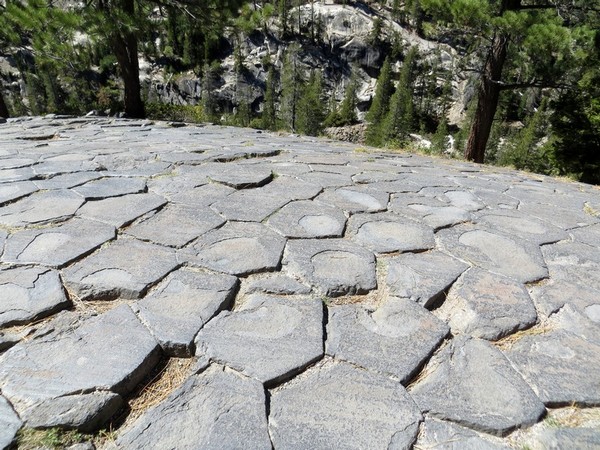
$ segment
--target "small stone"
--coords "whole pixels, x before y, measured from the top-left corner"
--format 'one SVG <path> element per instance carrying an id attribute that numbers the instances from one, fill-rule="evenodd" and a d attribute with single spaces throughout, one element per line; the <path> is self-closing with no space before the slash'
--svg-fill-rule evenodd
<path id="1" fill-rule="evenodd" d="M 260 450 L 268 450 L 272 448 L 267 427 L 264 387 L 257 381 L 240 375 L 217 365 L 213 365 L 198 375 L 194 375 L 164 401 L 144 414 L 128 428 L 124 430 L 116 440 L 117 447 L 129 450 L 155 448 L 159 449 L 176 448 L 182 450 L 204 449 L 209 450 L 244 448 Z"/>
<path id="2" fill-rule="evenodd" d="M 537 315 L 535 307 L 524 285 L 505 277 L 476 268 L 471 268 L 451 287 L 445 302 L 435 312 L 436 316 L 448 323 L 454 334 L 461 333 L 488 340 L 496 340 L 520 330 L 528 328 L 536 323 Z"/>
<path id="3" fill-rule="evenodd" d="M 0 224 L 11 227 L 22 227 L 30 225 L 43 225 L 63 221 L 73 216 L 75 213 L 84 202 L 83 198 L 77 194 L 67 190 L 58 190 L 36 193 L 8 205 L 0 207 Z"/>
<path id="4" fill-rule="evenodd" d="M 275 270 L 279 266 L 286 240 L 260 223 L 231 222 L 218 229 L 206 233 L 189 247 L 182 251 L 181 256 L 194 265 L 234 275 L 245 275 L 258 272 Z"/>
<path id="5" fill-rule="evenodd" d="M 140 194 L 132 194 L 119 197 L 114 197 L 96 201 L 90 201 L 80 208 L 77 214 L 83 217 L 104 222 L 119 228 L 132 222 L 136 219 L 149 212 L 157 209 L 168 203 L 163 197 L 150 193 L 144 193 Z"/>
<path id="6" fill-rule="evenodd" d="M 425 253 L 401 255 L 390 260 L 386 282 L 392 294 L 399 297 L 408 298 L 427 308 L 434 306 L 442 297 L 447 290 L 468 267 L 467 265 L 458 260 L 438 251 L 432 251 Z"/>
<path id="7" fill-rule="evenodd" d="M 5 245 L 5 250 L 2 256 L 2 262 L 25 264 L 40 264 L 52 267 L 60 268 L 88 254 L 106 242 L 116 237 L 116 231 L 114 227 L 100 222 L 79 218 L 75 218 L 58 226 L 47 228 L 18 231 L 10 235 Z"/>
<path id="8" fill-rule="evenodd" d="M 164 247 L 129 239 L 119 239 L 98 252 L 71 266 L 63 271 L 63 275 L 66 285 L 75 292 L 81 300 L 125 298 L 133 299 L 141 297 L 149 287 L 161 279 L 179 265 L 174 252 Z"/>
<path id="9" fill-rule="evenodd" d="M 249 298 L 240 310 L 222 312 L 201 329 L 196 338 L 197 356 L 205 354 L 214 360 L 233 368 L 266 384 L 274 383 L 291 376 L 323 356 L 323 303 L 318 299 L 306 297 L 287 299 L 269 296 L 256 295 Z"/>
<path id="10" fill-rule="evenodd" d="M 274 448 L 281 449 L 314 449 L 318 448 L 361 449 L 410 449 L 417 435 L 421 414 L 411 398 L 400 384 L 382 375 L 357 368 L 347 363 L 330 361 L 316 366 L 284 385 L 273 390 L 271 396 L 269 426 Z"/>
<path id="11" fill-rule="evenodd" d="M 28 323 L 53 314 L 72 305 L 67 298 L 57 272 L 47 269 L 31 267 L 18 267 L 16 268 L 0 270 L 0 296 L 1 300 L 0 307 L 0 327 Z"/>
<path id="12" fill-rule="evenodd" d="M 87 200 L 96 200 L 132 194 L 143 193 L 146 189 L 146 182 L 143 178 L 120 177 L 110 177 L 92 181 L 72 189 Z"/>
<path id="13" fill-rule="evenodd" d="M 481 432 L 503 436 L 515 429 L 536 423 L 545 413 L 544 405 L 506 359 L 501 352 L 486 342 L 468 337 L 460 337 L 454 339 L 448 346 L 434 356 L 425 369 L 426 376 L 411 389 L 410 393 L 423 412 L 428 412 L 434 417 L 454 422 Z"/>
<path id="14" fill-rule="evenodd" d="M 366 368 L 393 375 L 399 378 L 402 384 L 406 384 L 421 367 L 449 332 L 449 328 L 424 308 L 407 299 L 389 298 L 385 304 L 372 313 L 359 305 L 354 304 L 331 307 L 327 331 L 326 352 L 337 359 L 341 359 Z"/>
<path id="15" fill-rule="evenodd" d="M 22 426 L 22 422 L 8 401 L 2 396 L 0 396 L 0 449 L 8 449 L 13 442 L 19 430 Z"/>
<path id="16" fill-rule="evenodd" d="M 275 213 L 268 219 L 267 224 L 282 235 L 291 238 L 312 238 L 339 237 L 343 234 L 346 222 L 346 218 L 344 214 L 341 210 L 317 201 L 313 201 L 303 200 L 289 203 Z"/>
<path id="17" fill-rule="evenodd" d="M 377 287 L 375 264 L 375 259 L 372 253 L 357 245 L 341 239 L 314 239 L 288 241 L 284 262 L 290 273 L 303 279 L 325 295 L 333 297 L 349 294 L 365 294 Z"/>
<path id="18" fill-rule="evenodd" d="M 422 425 L 420 434 L 414 448 L 448 450 L 509 450 L 510 448 L 499 440 L 452 423 L 429 418 L 426 418 Z"/>
<path id="19" fill-rule="evenodd" d="M 237 289 L 238 281 L 235 277 L 219 274 L 202 273 L 184 270 L 177 270 L 166 277 L 151 294 L 139 302 L 133 307 L 142 321 L 150 330 L 166 353 L 171 356 L 188 357 L 193 354 L 193 344 L 194 338 L 202 326 L 216 314 L 232 302 Z"/>

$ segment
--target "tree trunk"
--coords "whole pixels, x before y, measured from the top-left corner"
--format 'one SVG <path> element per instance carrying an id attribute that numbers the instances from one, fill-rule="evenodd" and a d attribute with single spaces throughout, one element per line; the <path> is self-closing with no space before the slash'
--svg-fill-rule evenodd
<path id="1" fill-rule="evenodd" d="M 7 118 L 9 117 L 9 114 L 7 106 L 5 102 L 4 97 L 1 91 L 0 92 L 0 117 Z"/>

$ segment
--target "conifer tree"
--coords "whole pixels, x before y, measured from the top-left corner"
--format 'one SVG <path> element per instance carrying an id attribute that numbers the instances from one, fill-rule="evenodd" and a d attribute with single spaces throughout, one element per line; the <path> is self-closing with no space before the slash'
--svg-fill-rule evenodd
<path id="1" fill-rule="evenodd" d="M 381 129 L 383 120 L 388 112 L 390 98 L 394 89 L 391 76 L 391 66 L 389 58 L 386 58 L 383 65 L 379 76 L 377 82 L 375 94 L 370 108 L 366 116 L 366 120 L 368 124 L 366 138 L 366 142 L 370 145 L 380 146 L 382 143 Z"/>
<path id="2" fill-rule="evenodd" d="M 263 111 L 261 119 L 262 128 L 273 131 L 276 130 L 277 125 L 276 122 L 275 95 L 275 73 L 274 68 L 271 64 L 269 68 L 266 81 L 266 87 L 263 105 Z"/>
<path id="3" fill-rule="evenodd" d="M 281 89 L 281 119 L 286 128 L 291 131 L 296 131 L 297 112 L 298 102 L 300 97 L 302 85 L 302 81 L 299 64 L 299 46 L 296 44 L 291 44 L 286 51 L 282 70 Z"/>
<path id="4" fill-rule="evenodd" d="M 314 136 L 319 135 L 323 130 L 324 111 L 322 99 L 322 78 L 320 72 L 313 71 L 298 103 L 298 107 L 297 128 L 299 133 Z"/>
<path id="5" fill-rule="evenodd" d="M 357 96 L 358 82 L 356 73 L 358 72 L 354 69 L 348 84 L 345 90 L 344 98 L 341 104 L 338 114 L 338 126 L 342 126 L 351 125 L 357 122 L 358 120 L 356 112 L 357 102 Z"/>

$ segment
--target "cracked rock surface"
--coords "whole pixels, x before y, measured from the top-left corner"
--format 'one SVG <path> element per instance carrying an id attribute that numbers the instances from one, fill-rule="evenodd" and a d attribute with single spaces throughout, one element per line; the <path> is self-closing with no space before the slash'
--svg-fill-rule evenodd
<path id="1" fill-rule="evenodd" d="M 600 438 L 600 191 L 595 187 L 502 169 L 402 153 L 390 154 L 323 139 L 275 135 L 254 130 L 93 117 L 12 118 L 0 125 L 0 449 L 23 447 L 30 428 L 74 429 L 91 434 L 71 449 L 247 448 L 252 449 L 417 449 L 596 448 Z M 102 439 L 102 429 L 114 429 L 113 440 Z"/>

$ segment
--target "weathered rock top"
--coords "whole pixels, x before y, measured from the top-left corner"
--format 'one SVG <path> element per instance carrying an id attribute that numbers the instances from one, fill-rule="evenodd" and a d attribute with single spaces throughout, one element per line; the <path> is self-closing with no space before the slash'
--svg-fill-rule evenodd
<path id="1" fill-rule="evenodd" d="M 339 142 L 209 125 L 175 127 L 165 123 L 105 118 L 48 116 L 8 120 L 0 129 L 0 448 L 31 448 L 31 429 L 77 429 L 84 433 L 82 448 L 294 448 L 476 448 L 600 448 L 600 191 L 597 187 L 509 170 L 403 153 L 386 153 Z"/>

